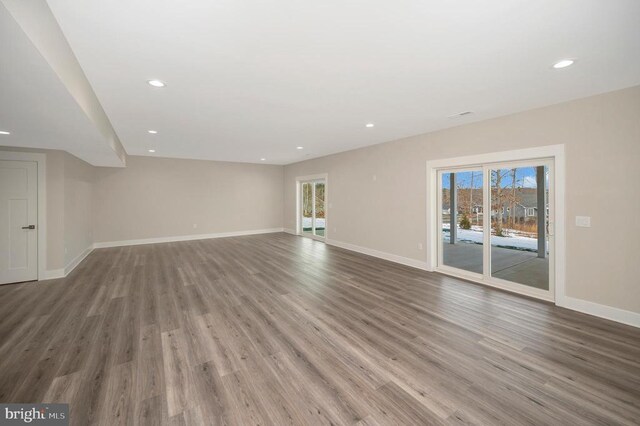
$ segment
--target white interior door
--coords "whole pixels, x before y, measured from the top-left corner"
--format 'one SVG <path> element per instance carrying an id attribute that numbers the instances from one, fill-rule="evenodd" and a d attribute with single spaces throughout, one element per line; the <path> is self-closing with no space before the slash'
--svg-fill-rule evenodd
<path id="1" fill-rule="evenodd" d="M 0 284 L 37 280 L 38 276 L 37 261 L 37 192 L 37 163 L 29 161 L 0 161 Z"/>

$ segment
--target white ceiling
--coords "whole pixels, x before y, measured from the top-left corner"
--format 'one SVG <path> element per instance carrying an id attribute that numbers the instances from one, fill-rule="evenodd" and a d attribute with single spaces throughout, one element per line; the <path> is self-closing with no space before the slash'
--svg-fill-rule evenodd
<path id="1" fill-rule="evenodd" d="M 46 60 L 32 43 L 2 3 L 0 3 L 0 130 L 9 131 L 11 135 L 0 135 L 0 146 L 61 149 L 69 152 L 95 165 L 106 166 L 122 166 L 121 160 L 84 112 Z"/>
<path id="2" fill-rule="evenodd" d="M 47 0 L 128 154 L 149 156 L 148 149 L 156 149 L 156 156 L 251 162 L 288 163 L 640 84 L 640 0 L 564 0 L 485 0 L 395 0 L 321 1 L 193 0 L 182 2 L 150 0 Z M 577 58 L 575 66 L 560 70 L 550 68 L 555 61 L 566 57 Z M 156 90 L 145 83 L 154 77 L 166 81 L 168 87 Z M 446 117 L 469 109 L 475 114 L 454 119 Z M 50 123 L 49 111 L 38 118 Z M 159 130 L 157 135 L 147 134 L 148 129 Z M 364 128 L 367 122 L 376 123 L 374 128 Z"/>

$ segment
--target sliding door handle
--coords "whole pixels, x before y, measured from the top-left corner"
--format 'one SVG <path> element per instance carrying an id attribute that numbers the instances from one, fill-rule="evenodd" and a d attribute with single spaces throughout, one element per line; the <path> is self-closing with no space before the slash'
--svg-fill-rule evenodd
<path id="1" fill-rule="evenodd" d="M 36 228 L 36 226 L 34 225 L 29 225 L 21 228 L 24 229 L 28 229 L 32 230 Z"/>

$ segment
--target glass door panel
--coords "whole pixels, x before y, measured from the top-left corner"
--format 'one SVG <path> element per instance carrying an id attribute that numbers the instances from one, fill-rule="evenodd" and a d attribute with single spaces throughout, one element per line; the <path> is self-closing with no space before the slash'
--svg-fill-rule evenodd
<path id="1" fill-rule="evenodd" d="M 326 179 L 317 179 L 313 180 L 300 182 L 300 188 L 301 192 L 300 197 L 300 229 L 301 235 L 308 236 L 318 239 L 324 239 L 326 235 Z"/>
<path id="2" fill-rule="evenodd" d="M 490 221 L 490 268 L 492 277 L 544 290 L 549 290 L 549 237 L 548 233 L 549 215 L 549 166 L 535 165 L 529 166 L 505 167 L 501 166 L 489 169 L 490 183 L 490 204 L 491 214 Z"/>
<path id="3" fill-rule="evenodd" d="M 314 235 L 321 237 L 325 236 L 325 192 L 325 182 L 315 182 L 315 189 L 314 187 L 315 194 L 314 199 L 315 203 L 314 210 L 314 226 L 313 231 Z"/>
<path id="4" fill-rule="evenodd" d="M 301 185 L 301 192 L 302 190 L 301 198 L 302 202 L 301 211 L 301 231 L 303 235 L 313 235 L 313 182 L 303 182 Z"/>
<path id="5" fill-rule="evenodd" d="M 483 206 L 483 172 L 481 168 L 477 170 L 451 171 L 439 172 L 440 180 L 439 185 L 441 193 L 440 207 L 441 243 L 441 261 L 443 265 L 479 274 L 483 274 L 484 217 Z"/>

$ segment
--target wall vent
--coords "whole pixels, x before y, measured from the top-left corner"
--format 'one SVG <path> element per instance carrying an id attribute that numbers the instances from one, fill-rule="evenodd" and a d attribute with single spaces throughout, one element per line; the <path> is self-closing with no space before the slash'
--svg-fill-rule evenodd
<path id="1" fill-rule="evenodd" d="M 449 116 L 448 118 L 455 118 L 472 114 L 474 113 L 471 111 L 465 111 L 463 112 L 457 113 Z"/>

